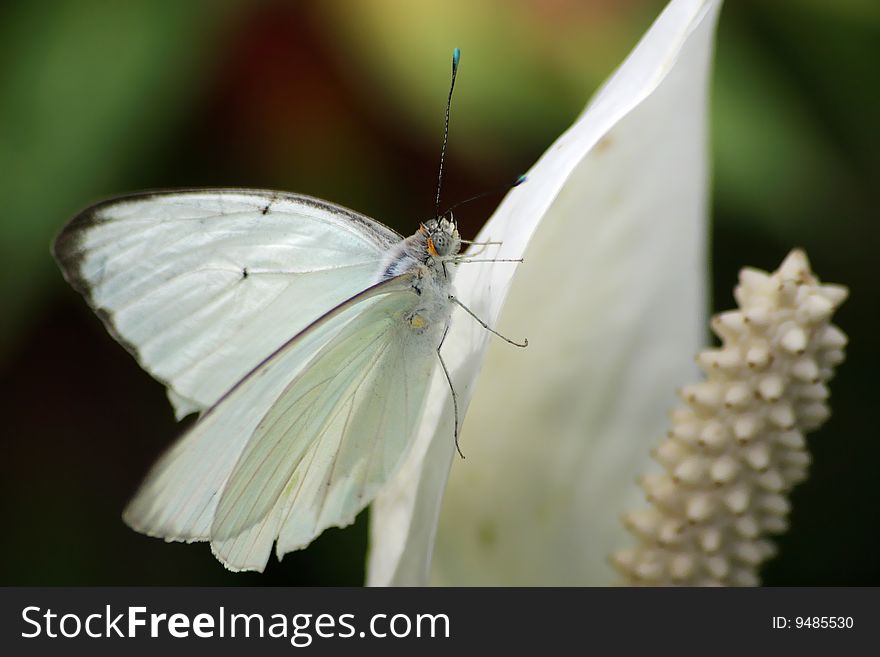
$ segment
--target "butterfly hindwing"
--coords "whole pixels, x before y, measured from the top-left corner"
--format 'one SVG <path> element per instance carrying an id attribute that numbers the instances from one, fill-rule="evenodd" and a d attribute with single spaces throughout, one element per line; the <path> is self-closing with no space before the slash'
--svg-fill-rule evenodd
<path id="1" fill-rule="evenodd" d="M 126 511 L 126 521 L 140 531 L 174 540 L 210 540 L 215 554 L 232 570 L 263 570 L 276 537 L 279 555 L 306 544 L 328 527 L 348 524 L 372 499 L 404 457 L 436 362 L 434 338 L 414 332 L 406 319 L 420 301 L 411 285 L 412 275 L 403 275 L 376 285 L 339 307 L 286 345 L 242 381 L 198 422 L 156 466 Z"/>

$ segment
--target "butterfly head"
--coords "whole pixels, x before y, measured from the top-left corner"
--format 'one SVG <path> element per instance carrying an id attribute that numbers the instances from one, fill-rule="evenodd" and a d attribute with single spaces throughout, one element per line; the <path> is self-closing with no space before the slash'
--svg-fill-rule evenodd
<path id="1" fill-rule="evenodd" d="M 445 259 L 456 256 L 459 252 L 461 244 L 460 236 L 454 219 L 451 214 L 432 219 L 422 224 L 420 231 L 425 235 L 425 245 L 428 255 L 434 258 Z"/>

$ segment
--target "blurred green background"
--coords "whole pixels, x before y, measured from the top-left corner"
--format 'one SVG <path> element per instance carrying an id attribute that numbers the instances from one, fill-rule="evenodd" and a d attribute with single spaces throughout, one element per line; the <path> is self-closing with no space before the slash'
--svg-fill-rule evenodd
<path id="1" fill-rule="evenodd" d="M 133 533 L 120 520 L 120 510 L 157 454 L 179 433 L 162 389 L 112 340 L 78 296 L 66 286 L 49 255 L 50 239 L 73 213 L 96 200 L 126 191 L 177 186 L 251 186 L 301 191 L 356 208 L 408 234 L 432 206 L 451 48 L 464 52 L 453 111 L 444 198 L 457 200 L 517 177 L 571 123 L 600 82 L 617 66 L 664 5 L 663 0 L 602 0 L 275 2 L 138 0 L 123 3 L 82 0 L 41 3 L 20 1 L 0 4 L 0 305 L 0 358 L 4 473 L 0 485 L 4 516 L 0 584 L 360 584 L 367 523 L 327 532 L 308 549 L 270 562 L 265 576 L 227 573 L 203 545 L 168 544 Z M 811 478 L 795 491 L 792 530 L 780 539 L 780 555 L 763 569 L 766 584 L 880 584 L 878 383 L 878 218 L 875 210 L 880 171 L 880 5 L 874 0 L 735 0 L 722 11 L 713 86 L 714 204 L 711 251 L 715 310 L 730 308 L 737 270 L 746 264 L 773 270 L 792 246 L 803 245 L 822 279 L 849 285 L 852 295 L 837 317 L 851 339 L 847 360 L 832 385 L 832 419 L 809 441 L 815 458 Z M 466 237 L 473 236 L 498 201 L 492 198 L 456 213 Z"/>

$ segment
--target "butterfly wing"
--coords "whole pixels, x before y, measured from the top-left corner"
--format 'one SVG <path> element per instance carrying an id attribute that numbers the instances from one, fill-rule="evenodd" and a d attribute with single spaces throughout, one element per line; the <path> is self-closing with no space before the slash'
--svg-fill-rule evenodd
<path id="1" fill-rule="evenodd" d="M 124 514 L 127 522 L 138 531 L 172 540 L 210 540 L 215 554 L 232 570 L 263 570 L 276 537 L 279 555 L 305 545 L 327 527 L 347 525 L 369 503 L 402 460 L 421 411 L 435 362 L 436 332 L 415 333 L 407 320 L 420 301 L 411 284 L 412 275 L 406 274 L 371 287 L 319 320 L 259 366 L 206 414 L 154 468 Z"/>
<path id="2" fill-rule="evenodd" d="M 275 349 L 326 312 L 374 283 L 383 252 L 402 238 L 393 231 L 364 216 L 325 201 L 290 193 L 250 190 L 194 190 L 138 194 L 100 203 L 79 214 L 63 229 L 52 249 L 68 282 L 81 293 L 104 322 L 110 333 L 134 355 L 142 367 L 165 385 L 178 417 L 208 408 Z"/>

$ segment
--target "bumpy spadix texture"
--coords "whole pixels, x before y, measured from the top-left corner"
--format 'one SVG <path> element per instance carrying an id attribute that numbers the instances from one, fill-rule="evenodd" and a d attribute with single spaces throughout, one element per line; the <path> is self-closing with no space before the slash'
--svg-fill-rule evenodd
<path id="1" fill-rule="evenodd" d="M 757 567 L 774 553 L 774 545 L 766 536 L 786 531 L 790 504 L 787 496 L 792 487 L 806 477 L 810 456 L 805 447 L 804 434 L 819 427 L 829 416 L 827 383 L 844 357 L 845 336 L 829 319 L 848 294 L 845 287 L 821 284 L 811 272 L 805 253 L 795 249 L 774 274 L 743 268 L 735 294 L 740 309 L 718 314 L 711 326 L 722 342 L 721 348 L 705 350 L 696 357 L 707 379 L 680 391 L 686 405 L 672 412 L 672 429 L 653 454 L 665 471 L 645 476 L 640 482 L 651 507 L 625 515 L 624 524 L 638 540 L 637 547 L 618 551 L 611 560 L 628 584 L 640 585 L 758 585 Z"/>

